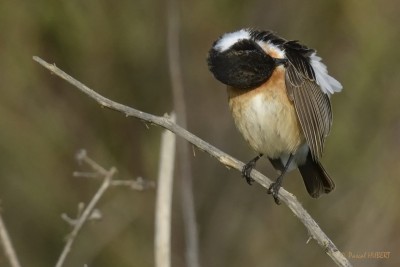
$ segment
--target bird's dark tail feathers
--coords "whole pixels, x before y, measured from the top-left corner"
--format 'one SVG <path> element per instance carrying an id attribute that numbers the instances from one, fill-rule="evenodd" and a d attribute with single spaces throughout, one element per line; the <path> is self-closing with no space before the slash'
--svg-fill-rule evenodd
<path id="1" fill-rule="evenodd" d="M 311 197 L 318 198 L 322 194 L 331 192 L 335 188 L 335 184 L 329 176 L 323 167 L 320 162 L 313 160 L 310 152 L 309 151 L 306 161 L 304 165 L 299 166 L 299 170 L 302 176 L 307 190 Z"/>

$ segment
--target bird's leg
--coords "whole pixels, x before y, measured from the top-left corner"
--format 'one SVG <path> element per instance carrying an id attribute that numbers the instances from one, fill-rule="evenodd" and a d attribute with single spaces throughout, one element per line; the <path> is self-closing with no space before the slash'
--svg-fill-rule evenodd
<path id="1" fill-rule="evenodd" d="M 274 183 L 272 183 L 268 190 L 268 194 L 272 194 L 273 197 L 275 201 L 275 203 L 279 205 L 280 203 L 278 196 L 279 188 L 280 190 L 283 181 L 283 177 L 284 177 L 289 167 L 292 160 L 293 160 L 294 156 L 293 154 L 290 154 L 289 158 L 282 172 L 278 177 Z"/>
<path id="2" fill-rule="evenodd" d="M 251 185 L 254 180 L 252 179 L 250 175 L 252 170 L 255 166 L 257 161 L 264 155 L 262 154 L 260 154 L 254 158 L 246 164 L 243 166 L 242 171 L 242 175 L 246 180 L 249 185 Z"/>

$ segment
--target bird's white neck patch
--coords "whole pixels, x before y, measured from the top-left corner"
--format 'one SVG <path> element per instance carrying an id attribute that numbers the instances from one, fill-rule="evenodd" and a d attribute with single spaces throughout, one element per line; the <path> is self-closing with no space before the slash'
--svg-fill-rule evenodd
<path id="1" fill-rule="evenodd" d="M 223 52 L 227 50 L 233 45 L 240 40 L 247 39 L 251 39 L 249 31 L 243 29 L 238 31 L 224 34 L 217 42 L 214 46 L 214 49 L 218 50 L 219 52 Z"/>
<path id="2" fill-rule="evenodd" d="M 261 41 L 257 41 L 257 44 L 269 55 L 274 58 L 285 58 L 285 51 L 280 49 L 279 47 L 273 44 L 269 41 L 267 42 Z"/>

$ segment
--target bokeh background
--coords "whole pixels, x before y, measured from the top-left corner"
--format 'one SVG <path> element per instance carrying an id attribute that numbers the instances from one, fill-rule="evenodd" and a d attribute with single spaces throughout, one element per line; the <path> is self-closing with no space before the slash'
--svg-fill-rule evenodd
<path id="1" fill-rule="evenodd" d="M 79 149 L 86 148 L 90 156 L 107 168 L 114 166 L 118 168 L 118 178 L 129 179 L 140 176 L 150 180 L 156 180 L 161 129 L 152 126 L 148 129 L 139 121 L 100 107 L 70 85 L 51 74 L 31 59 L 35 54 L 57 66 L 107 97 L 147 112 L 160 115 L 173 110 L 166 43 L 166 1 L 107 1 L 79 0 L 59 1 L 41 0 L 36 1 L 0 1 L 0 189 L 1 211 L 20 260 L 23 266 L 51 266 L 55 264 L 70 228 L 60 217 L 63 212 L 75 217 L 78 202 L 88 202 L 99 185 L 96 181 L 72 177 L 72 171 L 88 169 L 77 164 L 74 158 Z M 226 93 L 222 85 L 216 82 L 208 71 L 205 59 L 212 42 L 222 33 L 245 27 L 273 30 L 285 38 L 301 40 L 304 44 L 317 49 L 330 71 L 344 86 L 343 92 L 333 96 L 334 122 L 322 162 L 337 184 L 335 192 L 315 200 L 308 197 L 298 171 L 291 173 L 285 182 L 285 188 L 294 193 L 331 239 L 346 256 L 374 252 L 391 252 L 388 259 L 350 259 L 355 266 L 399 266 L 400 262 L 400 151 L 400 91 L 399 16 L 400 2 L 395 0 L 373 1 L 342 0 L 338 1 L 203 0 L 199 1 L 180 1 L 181 25 L 180 49 L 189 130 L 212 144 L 245 162 L 254 156 L 234 127 L 226 101 Z M 200 259 L 203 266 L 335 266 L 330 259 L 315 242 L 306 243 L 308 236 L 304 227 L 285 206 L 277 206 L 260 186 L 247 186 L 237 171 L 229 170 L 203 152 L 198 152 L 192 158 L 197 219 L 199 230 Z M 65 266 L 153 266 L 154 190 L 135 192 L 128 189 L 111 189 L 99 205 L 104 219 L 91 223 L 83 229 Z M 181 185 L 176 182 L 173 208 L 173 266 L 185 266 L 183 229 L 179 190 Z M 271 178 L 277 176 L 265 158 L 257 168 Z M 8 266 L 8 261 L 0 251 L 0 266 Z"/>

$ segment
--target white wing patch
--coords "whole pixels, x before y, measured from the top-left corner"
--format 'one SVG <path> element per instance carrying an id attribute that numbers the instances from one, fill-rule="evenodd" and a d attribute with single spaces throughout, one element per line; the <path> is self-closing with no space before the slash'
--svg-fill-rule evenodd
<path id="1" fill-rule="evenodd" d="M 245 29 L 243 29 L 238 31 L 224 34 L 217 42 L 214 46 L 214 50 L 215 49 L 220 52 L 223 52 L 227 50 L 233 45 L 240 40 L 246 39 L 250 39 L 251 37 L 249 31 Z"/>
<path id="2" fill-rule="evenodd" d="M 321 57 L 317 56 L 315 52 L 311 54 L 310 59 L 311 59 L 310 63 L 314 70 L 317 84 L 319 85 L 321 89 L 324 93 L 329 95 L 341 91 L 343 87 L 342 87 L 341 83 L 334 78 L 328 74 L 326 65 L 321 62 Z"/>

